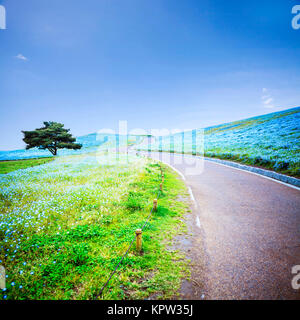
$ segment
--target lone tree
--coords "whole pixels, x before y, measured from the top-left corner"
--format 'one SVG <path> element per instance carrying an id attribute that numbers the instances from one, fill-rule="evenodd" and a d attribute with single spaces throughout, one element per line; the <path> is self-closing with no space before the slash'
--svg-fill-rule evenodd
<path id="1" fill-rule="evenodd" d="M 23 140 L 26 144 L 26 150 L 37 147 L 39 149 L 44 150 L 48 149 L 55 157 L 57 154 L 57 150 L 66 148 L 69 149 L 81 149 L 82 145 L 74 142 L 77 140 L 69 133 L 70 130 L 64 128 L 64 125 L 56 122 L 44 122 L 44 127 L 37 129 L 33 131 L 21 131 L 25 135 Z"/>

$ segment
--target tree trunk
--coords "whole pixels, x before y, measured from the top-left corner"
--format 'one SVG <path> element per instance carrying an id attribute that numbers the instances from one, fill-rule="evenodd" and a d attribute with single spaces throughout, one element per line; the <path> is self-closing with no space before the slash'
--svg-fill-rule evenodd
<path id="1" fill-rule="evenodd" d="M 49 146 L 48 150 L 53 154 L 51 155 L 56 156 L 57 154 L 57 148 L 56 147 L 52 147 L 50 148 Z"/>

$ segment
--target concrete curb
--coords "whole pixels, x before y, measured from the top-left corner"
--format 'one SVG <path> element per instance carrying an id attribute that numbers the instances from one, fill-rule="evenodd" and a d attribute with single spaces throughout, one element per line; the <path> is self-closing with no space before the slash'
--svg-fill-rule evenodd
<path id="1" fill-rule="evenodd" d="M 261 175 L 271 179 L 277 180 L 283 183 L 293 186 L 300 189 L 300 179 L 292 177 L 286 175 L 263 169 L 249 166 L 226 160 L 220 160 L 222 159 L 204 157 L 205 160 L 213 162 L 232 167 L 237 169 L 246 171 Z M 196 157 L 201 158 L 201 157 L 188 154 L 185 154 L 191 157 Z M 173 154 L 184 155 L 181 153 L 175 153 Z M 146 152 L 147 151 L 141 150 L 137 150 L 140 151 Z M 161 152 L 159 151 L 151 151 L 154 152 Z"/>
<path id="2" fill-rule="evenodd" d="M 272 179 L 278 180 L 284 183 L 286 183 L 297 187 L 300 188 L 300 179 L 299 179 L 282 174 L 276 173 L 276 172 L 263 169 L 249 166 L 230 161 L 211 158 L 209 158 L 205 157 L 204 159 L 208 161 L 214 162 L 222 164 L 233 167 L 238 169 L 247 171 L 251 172 L 268 177 Z"/>

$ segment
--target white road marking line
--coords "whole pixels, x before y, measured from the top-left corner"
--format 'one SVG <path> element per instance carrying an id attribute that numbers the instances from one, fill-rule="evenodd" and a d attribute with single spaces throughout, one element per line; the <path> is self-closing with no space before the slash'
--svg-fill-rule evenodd
<path id="1" fill-rule="evenodd" d="M 183 180 L 186 180 L 185 176 L 178 170 L 168 163 L 161 160 L 158 160 L 161 162 L 167 165 L 171 168 L 181 176 Z M 191 188 L 189 187 L 188 186 L 188 190 L 191 198 L 194 203 L 196 209 L 198 206 L 198 205 L 197 201 L 196 201 Z M 201 228 L 201 225 L 199 216 L 196 216 L 196 224 L 198 228 Z"/>
<path id="2" fill-rule="evenodd" d="M 186 180 L 185 176 L 182 174 L 184 173 L 182 173 L 178 170 L 168 163 L 161 160 L 157 160 L 167 165 L 176 172 L 180 175 L 183 180 Z"/>
<path id="3" fill-rule="evenodd" d="M 193 195 L 192 189 L 189 187 L 188 188 L 189 191 L 192 201 L 196 202 L 195 201 L 195 199 Z"/>
<path id="4" fill-rule="evenodd" d="M 201 228 L 201 225 L 199 216 L 197 216 L 196 219 L 196 223 L 197 227 Z"/>
<path id="5" fill-rule="evenodd" d="M 198 205 L 197 202 L 194 197 L 192 190 L 189 186 L 188 189 L 188 190 L 191 198 L 194 203 L 194 204 L 197 209 Z"/>
<path id="6" fill-rule="evenodd" d="M 167 165 L 176 172 L 180 175 L 183 180 L 187 180 L 186 179 L 182 172 L 181 172 L 170 164 L 166 162 L 161 159 L 156 159 L 155 157 L 151 157 L 151 151 L 149 157 L 150 157 L 155 160 L 159 161 Z M 145 157 L 148 157 L 148 155 L 145 155 Z"/>

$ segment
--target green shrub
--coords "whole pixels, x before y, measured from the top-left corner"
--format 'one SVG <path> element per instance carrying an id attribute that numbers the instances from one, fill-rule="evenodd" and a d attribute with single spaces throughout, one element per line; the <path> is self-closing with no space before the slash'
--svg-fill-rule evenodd
<path id="1" fill-rule="evenodd" d="M 126 208 L 131 211 L 135 211 L 142 210 L 144 207 L 144 201 L 142 195 L 142 194 L 136 192 L 130 191 L 128 195 L 128 197 L 126 203 Z"/>

